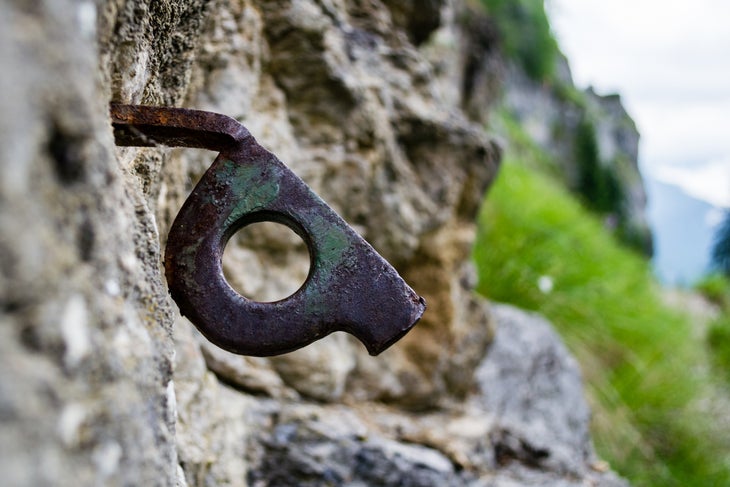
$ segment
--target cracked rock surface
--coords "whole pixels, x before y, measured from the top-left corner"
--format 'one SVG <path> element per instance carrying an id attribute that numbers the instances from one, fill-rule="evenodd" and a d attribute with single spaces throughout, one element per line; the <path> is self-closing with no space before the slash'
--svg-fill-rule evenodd
<path id="1" fill-rule="evenodd" d="M 499 164 L 499 149 L 481 124 L 489 103 L 481 111 L 460 93 L 468 84 L 481 100 L 489 99 L 490 45 L 463 22 L 466 6 L 457 0 L 404 1 L 376 0 L 122 0 L 30 2 L 7 0 L 0 3 L 0 368 L 0 464 L 4 485 L 173 485 L 177 486 L 384 485 L 624 485 L 594 457 L 578 369 L 544 319 L 490 303 L 473 294 L 474 274 L 469 259 L 477 210 Z M 268 148 L 298 174 L 380 252 L 428 302 L 429 311 L 409 335 L 382 355 L 373 358 L 351 337 L 338 333 L 298 352 L 271 358 L 235 357 L 207 343 L 181 315 L 168 294 L 160 264 L 168 229 L 182 202 L 215 156 L 207 151 L 115 147 L 108 112 L 108 102 L 180 106 L 216 111 L 237 118 Z M 232 241 L 224 259 L 228 279 L 245 293 L 268 296 L 299 285 L 309 269 L 301 240 L 263 229 L 249 239 Z"/>

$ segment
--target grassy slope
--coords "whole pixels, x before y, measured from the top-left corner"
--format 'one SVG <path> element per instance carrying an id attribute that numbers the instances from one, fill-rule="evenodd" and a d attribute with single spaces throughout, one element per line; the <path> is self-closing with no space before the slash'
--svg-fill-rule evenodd
<path id="1" fill-rule="evenodd" d="M 492 299 L 539 311 L 551 319 L 581 363 L 588 383 L 589 398 L 594 409 L 594 437 L 598 451 L 621 473 L 637 485 L 730 485 L 730 472 L 712 430 L 710 421 L 693 412 L 695 400 L 713 380 L 700 365 L 704 359 L 703 343 L 693 338 L 687 318 L 663 307 L 647 263 L 643 259 L 619 245 L 596 218 L 588 212 L 551 177 L 537 169 L 550 167 L 514 126 L 510 131 L 514 150 L 509 150 L 500 177 L 491 191 L 480 216 L 480 232 L 474 253 L 480 276 L 479 292 Z M 555 285 L 551 293 L 542 293 L 537 284 L 540 276 L 549 276 Z"/>
<path id="2" fill-rule="evenodd" d="M 501 112 L 496 119 L 510 142 L 501 174 L 480 215 L 480 232 L 474 253 L 480 276 L 479 291 L 490 298 L 541 312 L 552 320 L 582 364 L 594 413 L 593 432 L 598 451 L 636 485 L 719 486 L 730 485 L 730 448 L 722 424 L 698 412 L 721 378 L 730 362 L 730 304 L 721 318 L 710 327 L 711 362 L 717 367 L 707 367 L 707 344 L 691 330 L 689 318 L 663 306 L 647 262 L 616 242 L 593 213 L 587 212 L 558 182 L 559 168 L 536 147 L 509 116 Z M 542 0 L 480 0 L 495 21 L 502 38 L 503 53 L 534 79 L 553 85 L 558 46 L 552 36 Z M 554 286 L 549 295 L 541 292 L 537 283 L 543 275 L 551 278 Z M 553 86 L 576 98 L 579 104 L 581 95 L 573 87 Z"/>
<path id="3" fill-rule="evenodd" d="M 707 336 L 711 354 L 710 359 L 711 365 L 715 367 L 718 374 L 725 377 L 727 385 L 730 386 L 730 277 L 717 273 L 708 276 L 697 284 L 696 288 L 704 297 L 717 306 L 719 314 L 710 324 Z"/>

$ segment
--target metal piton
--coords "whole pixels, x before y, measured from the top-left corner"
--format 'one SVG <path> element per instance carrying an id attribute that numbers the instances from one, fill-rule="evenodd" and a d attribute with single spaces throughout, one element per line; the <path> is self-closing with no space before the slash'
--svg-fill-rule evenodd
<path id="1" fill-rule="evenodd" d="M 296 350 L 335 331 L 344 331 L 356 336 L 373 356 L 379 354 L 408 332 L 425 312 L 425 301 L 414 292 L 382 257 L 297 176 L 272 154 L 259 145 L 244 126 L 228 116 L 204 111 L 175 108 L 112 104 L 110 110 L 117 146 L 177 146 L 209 149 L 220 153 L 183 204 L 169 232 L 164 261 L 169 291 L 181 310 L 211 342 L 233 353 L 258 356 L 276 355 Z M 275 302 L 257 302 L 240 295 L 227 283 L 222 270 L 222 255 L 229 238 L 244 226 L 261 221 L 270 221 L 287 225 L 306 242 L 310 255 L 310 271 L 304 284 L 291 296 Z"/>

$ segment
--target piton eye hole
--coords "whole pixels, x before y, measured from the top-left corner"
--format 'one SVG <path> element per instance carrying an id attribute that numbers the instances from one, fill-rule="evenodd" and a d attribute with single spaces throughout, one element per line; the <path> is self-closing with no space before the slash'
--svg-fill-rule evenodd
<path id="1" fill-rule="evenodd" d="M 295 293 L 305 282 L 310 269 L 310 257 L 307 245 L 301 237 L 286 225 L 269 221 L 263 221 L 249 224 L 240 229 L 229 239 L 223 254 L 222 265 L 225 278 L 232 288 L 246 298 L 260 302 L 271 302 L 285 299 Z"/>

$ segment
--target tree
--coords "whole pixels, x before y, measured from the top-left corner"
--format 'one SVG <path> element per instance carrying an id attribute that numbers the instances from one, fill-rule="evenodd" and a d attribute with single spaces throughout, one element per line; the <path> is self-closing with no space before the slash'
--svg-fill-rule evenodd
<path id="1" fill-rule="evenodd" d="M 717 269 L 730 278 L 730 210 L 726 212 L 724 220 L 717 231 L 712 251 L 712 263 Z"/>

